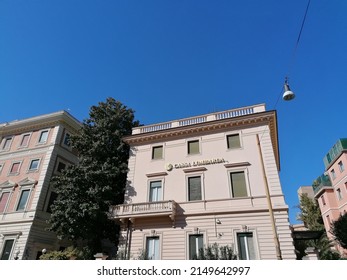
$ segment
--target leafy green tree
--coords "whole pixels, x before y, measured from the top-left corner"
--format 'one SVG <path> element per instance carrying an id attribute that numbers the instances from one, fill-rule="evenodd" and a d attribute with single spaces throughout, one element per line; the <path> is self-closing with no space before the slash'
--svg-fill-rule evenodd
<path id="1" fill-rule="evenodd" d="M 331 232 L 335 237 L 338 243 L 345 249 L 347 249 L 347 213 L 344 213 L 346 214 L 340 216 L 338 220 L 337 220 L 332 223 Z"/>
<path id="2" fill-rule="evenodd" d="M 299 208 L 301 212 L 300 213 L 298 217 L 298 219 L 302 221 L 306 227 L 310 230 L 324 230 L 324 225 L 319 206 L 316 200 L 312 199 L 306 194 L 305 193 L 300 196 L 300 203 Z"/>
<path id="3" fill-rule="evenodd" d="M 92 254 L 87 247 L 82 248 L 78 248 L 71 246 L 63 250 L 59 251 L 51 251 L 41 255 L 39 260 L 83 260 L 88 259 L 91 254 Z"/>
<path id="4" fill-rule="evenodd" d="M 313 231 L 322 231 L 322 234 L 320 238 L 316 240 L 300 240 L 295 242 L 295 247 L 297 251 L 297 256 L 300 260 L 305 254 L 304 252 L 306 248 L 310 247 L 314 247 L 318 249 L 319 253 L 319 259 L 324 260 L 330 260 L 339 259 L 340 257 L 339 253 L 331 249 L 332 247 L 332 241 L 328 239 L 326 234 L 324 225 L 320 209 L 318 204 L 316 200 L 311 198 L 306 194 L 302 194 L 300 197 L 300 204 L 298 207 L 301 211 L 297 219 L 302 221 L 307 229 Z"/>
<path id="5" fill-rule="evenodd" d="M 216 243 L 213 244 L 199 250 L 199 254 L 196 257 L 197 260 L 236 260 L 237 256 L 234 252 L 233 248 L 229 246 L 225 245 L 226 246 L 220 246 Z"/>
<path id="6" fill-rule="evenodd" d="M 50 225 L 50 230 L 56 232 L 58 236 L 72 241 L 75 246 L 81 241 L 88 246 L 92 253 L 102 252 L 102 240 L 106 239 L 116 244 L 119 230 L 117 225 L 108 218 L 109 207 L 123 202 L 126 183 L 126 177 L 128 169 L 127 164 L 129 156 L 129 146 L 121 140 L 125 135 L 130 135 L 133 127 L 137 126 L 138 122 L 134 120 L 134 111 L 112 98 L 107 98 L 106 102 L 101 102 L 97 105 L 90 108 L 89 118 L 84 120 L 79 134 L 71 137 L 71 146 L 78 151 L 79 163 L 65 170 L 51 181 L 59 196 L 52 206 L 52 214 L 49 221 Z"/>

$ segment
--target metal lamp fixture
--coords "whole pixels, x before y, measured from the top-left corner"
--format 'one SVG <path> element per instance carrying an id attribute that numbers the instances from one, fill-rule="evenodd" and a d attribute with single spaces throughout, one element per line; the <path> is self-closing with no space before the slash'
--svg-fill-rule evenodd
<path id="1" fill-rule="evenodd" d="M 295 94 L 291 91 L 288 83 L 288 79 L 286 77 L 284 85 L 284 91 L 283 98 L 285 101 L 289 101 L 295 98 Z"/>

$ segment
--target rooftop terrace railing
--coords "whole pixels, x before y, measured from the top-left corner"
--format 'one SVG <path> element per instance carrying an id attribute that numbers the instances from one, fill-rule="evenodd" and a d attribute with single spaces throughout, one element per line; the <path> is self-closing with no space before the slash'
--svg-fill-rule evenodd
<path id="1" fill-rule="evenodd" d="M 185 126 L 197 124 L 211 121 L 218 120 L 246 115 L 265 111 L 265 104 L 256 105 L 245 107 L 224 111 L 207 114 L 178 120 L 150 125 L 145 126 L 137 127 L 133 129 L 132 134 L 138 134 L 158 131 L 172 128 Z"/>

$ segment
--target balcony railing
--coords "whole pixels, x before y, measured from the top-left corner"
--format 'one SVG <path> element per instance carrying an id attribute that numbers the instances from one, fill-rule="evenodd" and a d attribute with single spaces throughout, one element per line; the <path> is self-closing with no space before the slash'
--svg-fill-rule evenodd
<path id="1" fill-rule="evenodd" d="M 176 202 L 172 200 L 167 201 L 149 202 L 142 203 L 126 204 L 111 206 L 110 212 L 111 218 L 116 219 L 127 218 L 131 218 L 151 216 L 175 216 L 176 212 Z"/>
<path id="2" fill-rule="evenodd" d="M 265 111 L 265 104 L 261 104 L 257 105 L 245 107 L 224 111 L 203 115 L 198 116 L 184 119 L 177 120 L 169 122 L 160 123 L 152 125 L 144 126 L 133 128 L 132 135 L 137 134 L 158 131 L 178 127 L 186 126 L 191 125 L 217 120 L 236 117 L 252 114 Z"/>
<path id="3" fill-rule="evenodd" d="M 332 184 L 329 176 L 325 174 L 324 174 L 320 176 L 313 182 L 312 186 L 314 191 L 314 194 L 317 194 L 323 188 L 332 187 Z"/>

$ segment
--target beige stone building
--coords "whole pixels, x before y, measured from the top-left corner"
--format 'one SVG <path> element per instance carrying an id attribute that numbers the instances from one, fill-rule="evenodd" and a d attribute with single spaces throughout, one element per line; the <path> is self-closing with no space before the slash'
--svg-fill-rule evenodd
<path id="1" fill-rule="evenodd" d="M 127 253 L 127 258 L 136 259 L 141 253 L 145 253 L 147 258 L 152 259 L 174 260 L 193 259 L 198 255 L 199 249 L 216 243 L 222 246 L 227 245 L 233 248 L 239 259 L 259 259 L 263 260 L 284 259 L 295 259 L 295 255 L 288 217 L 288 207 L 284 198 L 279 177 L 280 164 L 276 111 L 266 111 L 264 104 L 246 107 L 134 128 L 132 135 L 123 139 L 131 145 L 128 179 L 124 204 L 111 207 L 111 218 L 121 224 L 120 251 Z"/>
<path id="2" fill-rule="evenodd" d="M 23 259 L 37 259 L 43 250 L 57 250 L 63 245 L 53 233 L 45 231 L 48 226 L 46 222 L 50 214 L 50 206 L 57 195 L 50 186 L 50 180 L 54 174 L 58 173 L 67 166 L 76 163 L 77 159 L 76 154 L 69 145 L 69 137 L 77 132 L 80 127 L 80 123 L 68 113 L 63 111 L 12 122 L 0 124 L 0 260 Z"/>

